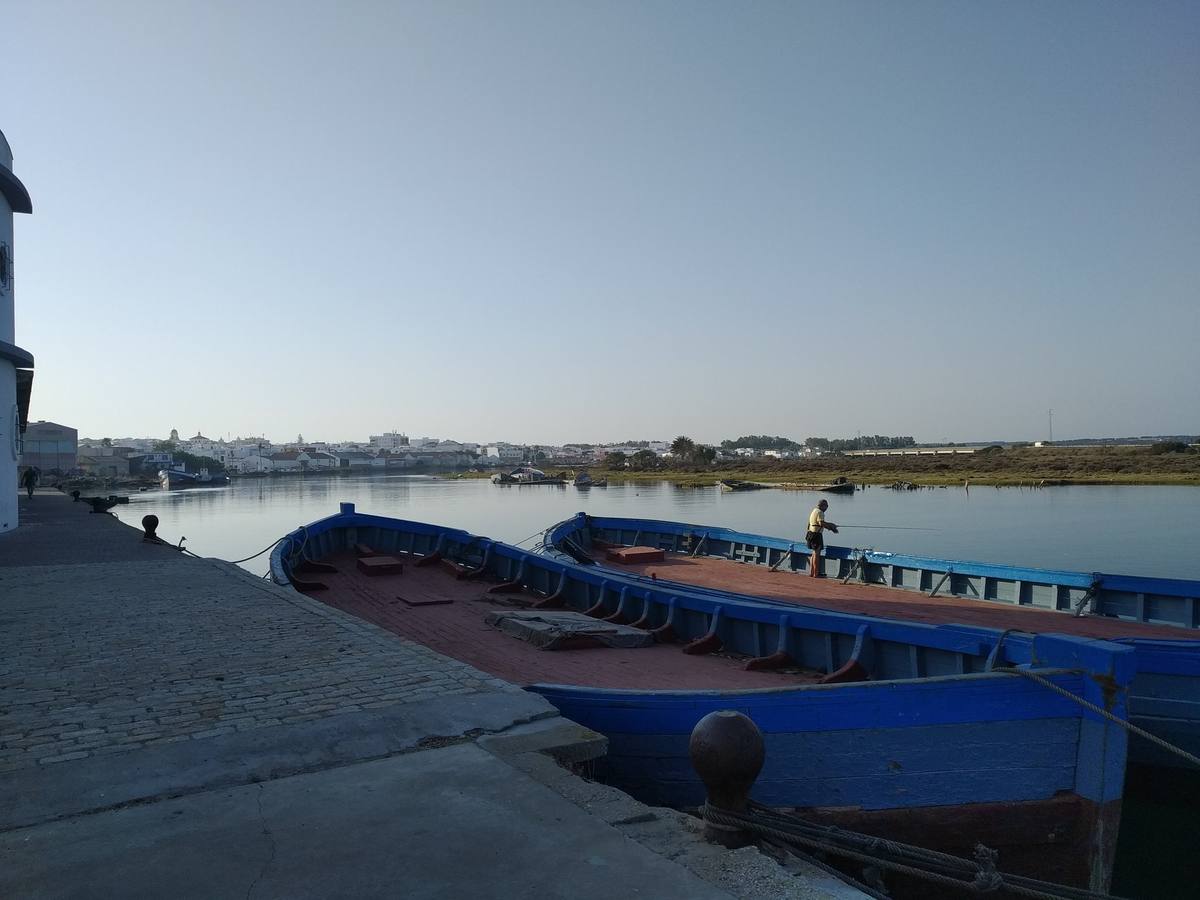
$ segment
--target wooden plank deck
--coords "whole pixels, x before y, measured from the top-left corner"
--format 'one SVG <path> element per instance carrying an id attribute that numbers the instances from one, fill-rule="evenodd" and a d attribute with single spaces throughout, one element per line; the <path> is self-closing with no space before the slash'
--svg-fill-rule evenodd
<path id="1" fill-rule="evenodd" d="M 816 683 L 822 673 L 791 670 L 772 672 L 744 671 L 744 658 L 715 653 L 700 657 L 683 654 L 679 645 L 662 644 L 638 649 L 601 648 L 544 652 L 484 622 L 487 613 L 512 608 L 511 595 L 487 595 L 487 584 L 459 579 L 439 567 L 404 566 L 403 574 L 370 575 L 358 570 L 359 559 L 351 552 L 322 559 L 338 568 L 336 573 L 322 573 L 321 580 L 329 589 L 313 593 L 311 598 L 354 615 L 398 635 L 516 684 L 549 683 L 620 689 L 698 690 L 772 688 Z"/>

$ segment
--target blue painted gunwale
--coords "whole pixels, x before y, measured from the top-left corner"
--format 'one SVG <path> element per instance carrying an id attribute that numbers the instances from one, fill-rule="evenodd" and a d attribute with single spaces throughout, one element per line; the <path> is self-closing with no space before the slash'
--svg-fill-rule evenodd
<path id="1" fill-rule="evenodd" d="M 682 640 L 695 639 L 714 629 L 733 651 L 763 656 L 784 645 L 800 662 L 831 671 L 853 658 L 865 662 L 878 680 L 848 684 L 799 686 L 748 691 L 615 691 L 576 685 L 532 685 L 565 715 L 608 736 L 611 750 L 604 764 L 628 787 L 664 785 L 663 796 L 692 803 L 700 786 L 686 764 L 686 736 L 701 717 L 714 709 L 746 710 L 767 735 L 770 767 L 762 796 L 779 805 L 842 805 L 850 795 L 863 808 L 1044 800 L 1065 789 L 1100 805 L 1119 799 L 1123 788 L 1126 731 L 1031 681 L 987 670 L 990 655 L 999 664 L 1033 668 L 1069 691 L 1124 716 L 1126 691 L 1134 670 L 1135 649 L 1108 642 L 1061 636 L 1006 634 L 996 630 L 935 626 L 799 608 L 726 596 L 715 598 L 674 585 L 627 584 L 598 569 L 533 553 L 460 530 L 357 513 L 352 504 L 343 504 L 341 513 L 303 527 L 283 538 L 271 554 L 271 575 L 277 583 L 288 584 L 295 560 L 316 559 L 364 542 L 381 551 L 427 555 L 437 552 L 500 580 L 518 582 L 538 595 L 560 594 L 569 607 L 611 613 L 629 603 L 632 613 L 649 617 L 649 628 L 670 620 Z M 793 743 L 821 737 L 865 767 L 854 784 L 822 792 L 822 779 L 811 776 L 808 761 L 786 750 Z M 987 779 L 987 787 L 970 787 L 984 777 L 966 749 L 977 744 L 1010 761 L 1002 777 Z M 896 773 L 924 765 L 942 773 L 920 792 L 895 788 Z M 1053 736 L 1066 758 L 1033 762 L 1025 744 L 1039 735 Z M 930 757 L 927 742 L 917 741 L 900 753 L 907 729 L 926 729 L 939 750 Z"/>
<path id="2" fill-rule="evenodd" d="M 1027 604 L 1069 612 L 1093 584 L 1100 584 L 1099 593 L 1109 590 L 1142 595 L 1141 609 L 1153 609 L 1155 598 L 1170 597 L 1183 603 L 1188 616 L 1195 611 L 1194 597 L 1200 596 L 1200 582 L 1012 567 L 826 547 L 839 578 L 851 574 L 855 559 L 866 556 L 865 570 L 869 576 L 871 559 L 891 561 L 891 565 L 920 569 L 918 579 L 862 577 L 861 581 L 929 592 L 936 583 L 933 578 L 951 572 L 942 592 L 985 602 L 990 586 L 973 579 L 1022 582 L 1033 596 L 1037 586 L 1054 589 L 1057 605 Z M 1118 641 L 1134 648 L 1137 672 L 1130 690 L 1129 705 L 1131 722 L 1195 754 L 1200 754 L 1200 639 L 1188 639 L 1182 627 L 1179 640 L 1128 638 Z M 783 539 L 705 525 L 613 517 L 595 517 L 581 513 L 546 530 L 544 545 L 571 559 L 570 543 L 590 546 L 593 534 L 612 543 L 640 543 L 678 552 L 688 536 L 695 540 L 708 536 L 700 551 L 713 550 L 712 555 L 769 566 L 777 563 L 789 549 L 795 549 L 791 560 L 780 567 L 802 572 L 807 569 L 808 548 Z M 1130 749 L 1134 763 L 1175 767 L 1186 764 L 1146 741 L 1135 740 Z M 695 588 L 711 596 L 732 596 L 727 592 L 713 589 Z M 615 569 L 596 567 L 638 581 L 642 579 Z M 975 626 L 953 626 L 967 633 L 977 633 Z M 1167 620 L 1153 620 L 1153 624 L 1177 624 Z M 1133 616 L 1116 617 L 1138 622 Z"/>

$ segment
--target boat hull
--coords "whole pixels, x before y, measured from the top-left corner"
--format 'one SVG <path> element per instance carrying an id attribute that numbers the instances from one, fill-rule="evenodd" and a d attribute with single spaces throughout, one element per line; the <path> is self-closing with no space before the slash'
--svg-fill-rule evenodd
<path id="1" fill-rule="evenodd" d="M 1135 651 L 1107 642 L 919 625 L 691 593 L 677 585 L 631 584 L 595 568 L 537 554 L 453 529 L 360 514 L 344 503 L 342 512 L 287 535 L 271 553 L 272 579 L 314 590 L 292 574 L 299 560 L 317 561 L 362 546 L 420 564 L 449 564 L 460 577 L 495 582 L 489 591 L 517 592 L 548 608 L 559 607 L 648 630 L 660 642 L 677 641 L 686 655 L 716 652 L 747 659 L 746 668 L 784 658 L 799 669 L 826 671 L 828 683 L 755 690 L 626 690 L 579 684 L 529 683 L 569 718 L 605 734 L 611 751 L 596 769 L 605 780 L 649 802 L 687 807 L 700 803 L 704 792 L 687 759 L 687 736 L 705 713 L 738 708 L 756 721 L 767 739 L 767 764 L 751 796 L 772 806 L 851 814 L 864 827 L 909 814 L 952 832 L 955 823 L 978 823 L 970 840 L 998 840 L 998 833 L 987 829 L 986 811 L 1016 805 L 1038 826 L 1013 859 L 1042 859 L 1041 868 L 1023 870 L 1032 875 L 1056 874 L 1079 886 L 1103 889 L 1108 885 L 1124 776 L 1126 736 L 1120 727 L 1030 680 L 988 671 L 992 664 L 1035 665 L 1067 693 L 1104 706 L 1120 719 Z M 1048 827 L 1069 808 L 1070 844 L 1057 843 L 1058 827 Z M 485 661 L 465 655 L 462 661 L 486 668 Z"/>
<path id="2" fill-rule="evenodd" d="M 228 477 L 223 475 L 217 476 L 211 476 L 205 481 L 186 473 L 160 473 L 160 482 L 163 488 L 169 490 L 188 488 L 205 488 L 226 486 L 230 483 Z"/>

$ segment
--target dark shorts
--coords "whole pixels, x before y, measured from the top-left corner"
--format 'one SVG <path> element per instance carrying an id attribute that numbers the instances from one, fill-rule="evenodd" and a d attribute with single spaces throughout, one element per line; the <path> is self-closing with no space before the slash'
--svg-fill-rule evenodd
<path id="1" fill-rule="evenodd" d="M 810 532 L 806 533 L 806 545 L 811 550 L 819 550 L 823 549 L 823 535 L 821 531 Z"/>

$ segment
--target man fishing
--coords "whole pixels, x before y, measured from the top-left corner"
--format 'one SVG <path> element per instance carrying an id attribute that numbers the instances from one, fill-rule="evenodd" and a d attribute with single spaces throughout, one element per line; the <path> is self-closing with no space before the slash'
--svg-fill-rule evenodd
<path id="1" fill-rule="evenodd" d="M 810 515 L 806 537 L 806 545 L 811 551 L 809 573 L 810 577 L 818 577 L 820 555 L 824 546 L 823 539 L 823 530 L 829 530 L 836 534 L 838 530 L 837 525 L 826 520 L 824 515 L 829 505 L 825 499 L 821 499 Z"/>

